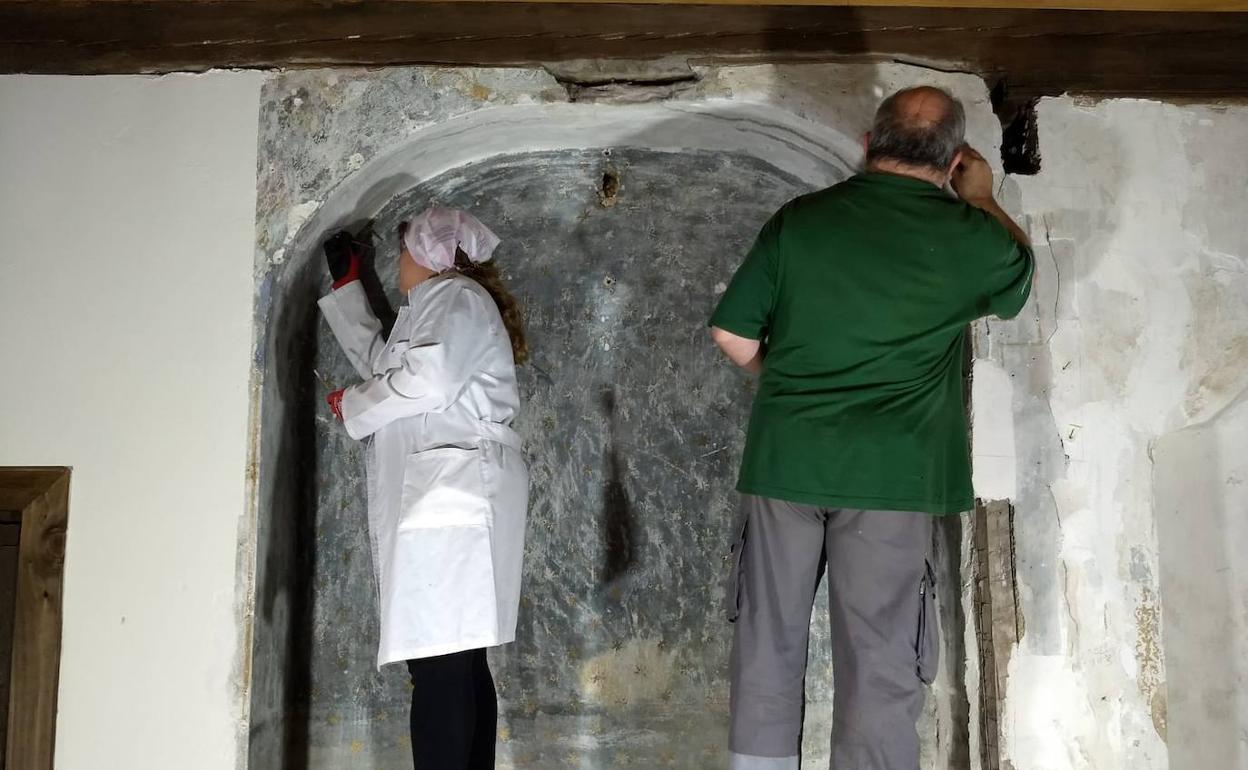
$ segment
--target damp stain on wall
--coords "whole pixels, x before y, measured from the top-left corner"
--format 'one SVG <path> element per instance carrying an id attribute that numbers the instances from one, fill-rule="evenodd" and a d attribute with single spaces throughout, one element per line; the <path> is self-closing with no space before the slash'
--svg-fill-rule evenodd
<path id="1" fill-rule="evenodd" d="M 1134 618 L 1137 634 L 1135 656 L 1138 669 L 1137 679 L 1139 692 L 1149 707 L 1154 726 L 1161 737 L 1165 738 L 1165 697 L 1164 664 L 1161 634 L 1161 609 L 1159 597 L 1150 589 L 1145 589 L 1134 611 Z"/>

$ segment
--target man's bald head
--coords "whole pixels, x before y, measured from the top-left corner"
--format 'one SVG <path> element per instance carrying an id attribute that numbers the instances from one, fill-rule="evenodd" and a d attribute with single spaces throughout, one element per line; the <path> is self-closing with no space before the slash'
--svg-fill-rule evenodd
<path id="1" fill-rule="evenodd" d="M 942 173 L 948 172 L 965 141 L 965 116 L 962 104 L 943 89 L 927 86 L 922 86 L 898 91 L 885 99 L 876 112 L 867 147 L 867 165 L 877 161 L 889 160 L 909 166 L 925 168 Z"/>

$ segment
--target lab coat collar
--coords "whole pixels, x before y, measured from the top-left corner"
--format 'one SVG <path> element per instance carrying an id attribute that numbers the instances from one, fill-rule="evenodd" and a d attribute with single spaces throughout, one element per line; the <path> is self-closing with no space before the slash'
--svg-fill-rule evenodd
<path id="1" fill-rule="evenodd" d="M 457 270 L 450 269 L 435 275 L 419 283 L 410 290 L 407 296 L 407 305 L 413 305 L 422 298 L 424 294 L 430 290 L 434 284 L 440 282 L 457 274 Z"/>

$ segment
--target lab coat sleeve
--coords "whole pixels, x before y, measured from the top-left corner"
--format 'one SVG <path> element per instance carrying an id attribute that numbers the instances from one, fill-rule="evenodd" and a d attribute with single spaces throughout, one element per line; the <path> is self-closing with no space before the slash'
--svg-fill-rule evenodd
<path id="1" fill-rule="evenodd" d="M 395 420 L 425 413 L 444 411 L 460 397 L 472 376 L 480 369 L 487 353 L 497 342 L 495 336 L 505 333 L 485 303 L 490 301 L 468 288 L 456 286 L 434 300 L 434 306 L 424 310 L 425 317 L 396 366 L 344 391 L 342 407 L 344 424 L 349 435 L 357 439 L 368 436 Z"/>
<path id="2" fill-rule="evenodd" d="M 318 305 L 331 329 L 350 362 L 362 378 L 372 377 L 372 363 L 384 342 L 381 323 L 376 317 L 371 308 L 361 282 L 357 280 L 333 291 L 319 300 Z"/>

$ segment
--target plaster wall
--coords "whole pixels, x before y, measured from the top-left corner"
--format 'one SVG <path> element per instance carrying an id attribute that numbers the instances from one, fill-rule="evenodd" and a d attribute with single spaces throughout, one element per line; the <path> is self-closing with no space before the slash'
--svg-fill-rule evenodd
<path id="1" fill-rule="evenodd" d="M 1164 612 L 1164 644 L 1167 674 L 1169 757 L 1173 770 L 1248 766 L 1248 571 L 1244 567 L 1243 551 L 1248 539 L 1242 484 L 1248 475 L 1248 413 L 1242 400 L 1204 424 L 1167 435 L 1156 443 L 1154 478 L 1160 547 L 1161 596 Z"/>
<path id="2" fill-rule="evenodd" d="M 64 593 L 64 620 L 56 756 L 58 770 L 217 770 L 235 766 L 245 714 L 239 670 L 241 612 L 235 601 L 238 529 L 246 507 L 248 380 L 252 330 L 256 123 L 261 74 L 219 73 L 204 76 L 138 77 L 0 77 L 0 373 L 0 465 L 72 465 Z"/>
<path id="3" fill-rule="evenodd" d="M 1234 558 L 1248 541 L 1236 515 L 1243 460 L 1236 403 L 1248 382 L 1248 282 L 1245 269 L 1248 239 L 1241 203 L 1248 166 L 1241 148 L 1248 139 L 1248 112 L 1241 108 L 1183 107 L 1128 99 L 1090 104 L 1066 98 L 1043 100 L 1038 107 L 1042 172 L 1005 182 L 1008 204 L 1026 215 L 1039 259 L 1034 300 L 1018 321 L 985 323 L 978 329 L 974 396 L 977 489 L 981 495 L 1013 499 L 1019 600 L 1025 632 L 1010 664 L 1003 723 L 1006 753 L 1016 769 L 1243 767 L 1245 722 L 1242 693 L 1245 582 Z"/>

